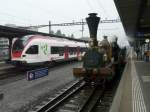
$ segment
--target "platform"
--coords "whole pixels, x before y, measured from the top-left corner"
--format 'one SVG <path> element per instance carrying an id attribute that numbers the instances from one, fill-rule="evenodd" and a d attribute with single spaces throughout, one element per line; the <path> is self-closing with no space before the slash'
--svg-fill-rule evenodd
<path id="1" fill-rule="evenodd" d="M 150 62 L 140 61 L 138 61 L 135 59 L 134 52 L 131 51 L 128 59 L 128 63 L 127 63 L 124 71 L 119 85 L 114 99 L 111 107 L 110 112 L 150 112 Z"/>

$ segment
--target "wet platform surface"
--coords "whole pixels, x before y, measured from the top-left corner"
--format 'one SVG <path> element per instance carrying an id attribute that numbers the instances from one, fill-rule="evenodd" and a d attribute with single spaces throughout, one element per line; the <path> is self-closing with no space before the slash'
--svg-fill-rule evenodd
<path id="1" fill-rule="evenodd" d="M 150 112 L 150 62 L 139 61 L 135 61 L 135 65 L 137 73 L 139 78 L 142 91 L 144 98 L 145 103 L 147 110 L 147 112 Z"/>
<path id="2" fill-rule="evenodd" d="M 134 51 L 131 51 L 130 54 L 129 58 L 124 71 L 119 85 L 114 99 L 113 102 L 112 106 L 110 110 L 110 112 L 150 112 L 150 62 L 140 61 L 135 59 L 135 55 Z"/>

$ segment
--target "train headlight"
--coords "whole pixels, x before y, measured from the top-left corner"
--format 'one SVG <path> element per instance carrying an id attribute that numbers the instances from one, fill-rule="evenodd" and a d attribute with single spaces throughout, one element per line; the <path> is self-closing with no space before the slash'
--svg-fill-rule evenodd
<path id="1" fill-rule="evenodd" d="M 26 55 L 22 55 L 22 57 L 26 57 Z"/>
<path id="2" fill-rule="evenodd" d="M 26 64 L 27 62 L 26 61 L 22 61 L 22 64 Z"/>

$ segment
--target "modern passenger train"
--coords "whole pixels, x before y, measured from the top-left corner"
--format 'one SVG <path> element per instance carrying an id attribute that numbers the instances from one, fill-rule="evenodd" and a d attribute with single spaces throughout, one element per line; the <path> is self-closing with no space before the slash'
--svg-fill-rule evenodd
<path id="1" fill-rule="evenodd" d="M 15 40 L 12 45 L 11 56 L 12 63 L 16 65 L 38 65 L 46 63 L 49 63 L 57 61 L 63 61 L 67 60 L 80 58 L 83 56 L 87 46 L 86 43 L 82 42 L 79 42 L 62 38 L 51 37 L 47 36 L 35 35 L 27 35 L 25 36 L 24 36 Z"/>

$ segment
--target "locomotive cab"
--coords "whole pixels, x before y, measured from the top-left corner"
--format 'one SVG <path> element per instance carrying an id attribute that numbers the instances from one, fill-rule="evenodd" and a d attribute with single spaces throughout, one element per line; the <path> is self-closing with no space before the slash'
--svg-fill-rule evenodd
<path id="1" fill-rule="evenodd" d="M 12 64 L 17 65 L 25 64 L 26 62 L 22 60 L 22 57 L 24 57 L 23 52 L 24 49 L 26 45 L 27 41 L 31 36 L 32 35 L 27 35 L 29 36 L 24 36 L 15 40 L 13 44 L 11 52 L 11 56 Z"/>
<path id="2" fill-rule="evenodd" d="M 28 36 L 24 36 L 20 38 L 18 38 L 13 44 L 12 49 L 11 53 L 12 51 L 11 58 L 12 64 L 17 65 L 15 66 L 20 66 L 24 65 L 22 66 L 32 65 L 33 62 L 36 62 L 36 60 L 39 56 L 39 47 L 38 43 L 34 42 L 36 43 L 31 43 L 31 40 L 33 40 L 34 35 L 26 35 Z"/>

